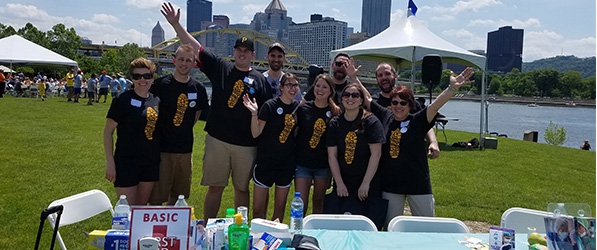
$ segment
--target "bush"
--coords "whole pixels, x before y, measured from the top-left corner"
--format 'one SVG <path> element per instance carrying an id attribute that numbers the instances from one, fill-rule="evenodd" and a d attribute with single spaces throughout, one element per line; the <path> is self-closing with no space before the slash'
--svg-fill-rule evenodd
<path id="1" fill-rule="evenodd" d="M 560 127 L 556 124 L 551 121 L 550 122 L 548 126 L 545 130 L 544 138 L 547 143 L 553 145 L 561 145 L 565 143 L 568 139 L 566 130 L 563 126 L 561 127 Z"/>

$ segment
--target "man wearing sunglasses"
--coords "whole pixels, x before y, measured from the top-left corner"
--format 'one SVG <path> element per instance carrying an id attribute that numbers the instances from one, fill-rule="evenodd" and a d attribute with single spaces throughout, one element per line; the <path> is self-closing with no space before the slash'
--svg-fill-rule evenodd
<path id="1" fill-rule="evenodd" d="M 376 94 L 372 95 L 373 100 L 379 104 L 383 107 L 390 108 L 391 105 L 399 105 L 405 106 L 409 103 L 405 101 L 402 101 L 406 103 L 391 103 L 390 93 L 395 86 L 396 80 L 398 76 L 394 67 L 387 63 L 380 63 L 376 70 L 376 80 L 380 90 L 380 92 Z M 437 139 L 433 129 L 428 131 L 426 138 L 429 144 L 428 149 L 428 153 L 431 159 L 439 158 L 440 151 Z M 417 101 L 413 104 L 415 108 L 410 110 L 410 113 L 414 114 L 415 113 L 423 108 Z"/>
<path id="2" fill-rule="evenodd" d="M 150 90 L 154 95 L 160 98 L 159 112 L 156 128 L 160 138 L 160 179 L 155 184 L 151 194 L 149 202 L 153 205 L 161 205 L 165 202 L 169 205 L 174 205 L 181 193 L 186 199 L 190 196 L 192 169 L 192 154 L 194 138 L 193 133 L 193 128 L 200 115 L 202 110 L 208 107 L 208 98 L 205 86 L 191 77 L 190 72 L 196 65 L 196 50 L 189 44 L 184 44 L 177 49 L 172 61 L 175 67 L 174 73 L 155 80 Z"/>
<path id="3" fill-rule="evenodd" d="M 334 100 L 337 104 L 341 104 L 341 98 L 342 90 L 352 81 L 356 80 L 356 75 L 352 76 L 347 74 L 347 69 L 350 65 L 351 61 L 349 60 L 351 59 L 349 55 L 345 53 L 340 53 L 335 56 L 333 61 L 330 66 L 330 68 L 333 72 L 332 79 L 335 85 L 335 96 Z M 315 99 L 314 84 L 307 92 L 304 98 L 307 102 Z M 349 78 L 346 77 L 349 76 Z"/>
<path id="4" fill-rule="evenodd" d="M 250 99 L 255 100 L 261 108 L 264 102 L 272 97 L 272 90 L 264 76 L 259 72 L 251 67 L 251 60 L 255 57 L 254 44 L 250 38 L 241 36 L 237 39 L 233 50 L 234 58 L 234 64 L 204 49 L 198 41 L 182 27 L 179 21 L 181 9 L 175 10 L 171 3 L 163 3 L 161 12 L 174 29 L 182 42 L 191 44 L 198 53 L 197 60 L 198 67 L 210 80 L 212 84 L 212 95 L 210 112 L 204 129 L 207 133 L 205 141 L 205 148 L 203 162 L 203 172 L 201 184 L 209 187 L 204 200 L 204 219 L 216 218 L 220 207 L 222 195 L 231 174 L 235 193 L 234 198 L 235 207 L 242 206 L 249 206 L 250 197 L 249 184 L 257 150 L 257 139 L 252 137 L 251 126 L 252 113 L 243 105 L 243 95 L 248 94 Z"/>

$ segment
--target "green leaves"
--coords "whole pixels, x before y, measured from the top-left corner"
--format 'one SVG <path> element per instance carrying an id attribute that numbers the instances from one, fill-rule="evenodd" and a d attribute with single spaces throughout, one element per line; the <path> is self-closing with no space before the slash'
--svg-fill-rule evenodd
<path id="1" fill-rule="evenodd" d="M 561 145 L 565 143 L 568 139 L 566 130 L 563 126 L 559 128 L 558 124 L 554 123 L 551 120 L 548 126 L 545 130 L 544 138 L 547 143 L 553 145 Z"/>

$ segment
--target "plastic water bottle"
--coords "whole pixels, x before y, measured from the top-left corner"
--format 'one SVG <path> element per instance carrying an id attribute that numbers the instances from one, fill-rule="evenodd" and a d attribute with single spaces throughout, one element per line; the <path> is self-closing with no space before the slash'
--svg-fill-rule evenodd
<path id="1" fill-rule="evenodd" d="M 121 195 L 114 208 L 114 212 L 112 222 L 112 229 L 119 230 L 128 230 L 129 228 L 130 222 L 129 224 L 130 216 L 130 207 L 126 199 L 126 195 Z"/>
<path id="2" fill-rule="evenodd" d="M 185 197 L 184 195 L 180 195 L 179 194 L 178 199 L 174 205 L 176 207 L 184 207 L 188 206 L 187 202 L 185 201 Z"/>
<path id="3" fill-rule="evenodd" d="M 293 199 L 292 198 L 291 207 L 290 232 L 291 233 L 295 234 L 299 234 L 302 232 L 303 224 L 303 214 L 304 204 L 302 199 L 301 198 L 300 192 L 296 192 Z"/>

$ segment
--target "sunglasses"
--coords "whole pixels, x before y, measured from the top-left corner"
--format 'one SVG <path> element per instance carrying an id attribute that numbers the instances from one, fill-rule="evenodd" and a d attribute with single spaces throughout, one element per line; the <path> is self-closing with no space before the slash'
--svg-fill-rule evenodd
<path id="1" fill-rule="evenodd" d="M 336 61 L 334 62 L 335 66 L 340 67 L 342 67 L 344 64 L 344 62 L 340 61 Z"/>
<path id="2" fill-rule="evenodd" d="M 406 101 L 399 101 L 401 102 L 393 100 L 391 101 L 391 105 L 396 106 L 399 104 L 402 106 L 404 106 L 408 105 L 408 102 Z"/>
<path id="3" fill-rule="evenodd" d="M 299 84 L 285 84 L 283 85 L 289 88 L 298 88 L 299 86 Z"/>
<path id="4" fill-rule="evenodd" d="M 342 97 L 346 97 L 346 98 L 350 97 L 355 98 L 359 98 L 361 97 L 360 93 L 356 92 L 343 92 L 342 95 Z"/>
<path id="5" fill-rule="evenodd" d="M 154 76 L 153 73 L 137 74 L 134 73 L 131 75 L 132 79 L 136 80 L 140 80 L 141 78 L 148 79 L 153 79 Z"/>

